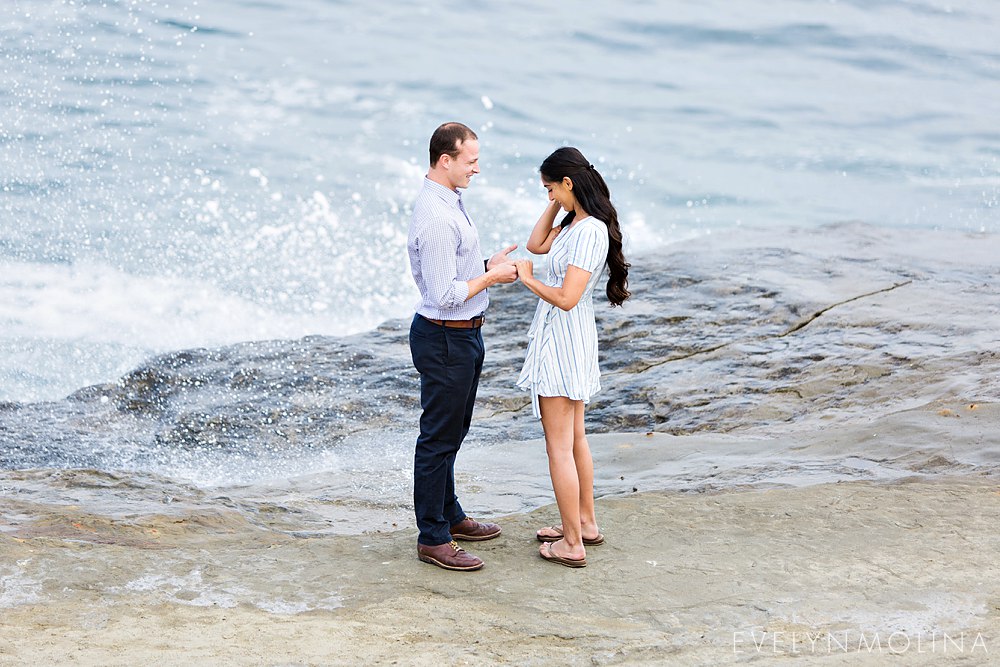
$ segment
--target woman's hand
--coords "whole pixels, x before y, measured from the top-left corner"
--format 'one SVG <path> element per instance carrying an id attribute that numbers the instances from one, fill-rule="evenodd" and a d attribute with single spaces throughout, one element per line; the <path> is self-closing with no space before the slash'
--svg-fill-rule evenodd
<path id="1" fill-rule="evenodd" d="M 531 260 L 527 259 L 521 259 L 514 262 L 517 271 L 518 277 L 523 283 L 527 277 L 529 280 L 533 278 L 533 264 Z"/>
<path id="2" fill-rule="evenodd" d="M 561 227 L 555 226 L 555 221 L 557 214 L 560 209 L 560 205 L 553 200 L 549 204 L 536 223 L 530 235 L 525 247 L 529 252 L 540 255 L 548 253 L 553 241 L 559 233 Z"/>

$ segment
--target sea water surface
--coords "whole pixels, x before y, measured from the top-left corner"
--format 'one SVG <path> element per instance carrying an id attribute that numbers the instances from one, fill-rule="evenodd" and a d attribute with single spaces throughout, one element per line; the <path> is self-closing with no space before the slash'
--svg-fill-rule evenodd
<path id="1" fill-rule="evenodd" d="M 548 152 L 564 143 L 579 146 L 607 177 L 622 215 L 629 251 L 652 250 L 692 236 L 739 233 L 742 225 L 778 229 L 851 221 L 897 227 L 996 232 L 1000 197 L 1000 6 L 985 1 L 881 0 L 875 2 L 819 0 L 597 3 L 568 7 L 519 1 L 480 5 L 454 2 L 374 3 L 345 0 L 13 0 L 0 13 L 0 346 L 0 400 L 27 402 L 58 399 L 88 385 L 113 381 L 156 353 L 254 340 L 357 333 L 410 312 L 416 296 L 404 254 L 408 211 L 426 169 L 426 140 L 440 121 L 466 121 L 482 138 L 482 170 L 467 194 L 486 249 L 523 241 L 546 200 L 535 169 Z"/>

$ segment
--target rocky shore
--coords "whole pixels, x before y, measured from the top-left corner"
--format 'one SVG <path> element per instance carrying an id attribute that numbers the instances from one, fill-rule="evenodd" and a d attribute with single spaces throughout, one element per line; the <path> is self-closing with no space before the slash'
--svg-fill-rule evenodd
<path id="1" fill-rule="evenodd" d="M 504 537 L 475 547 L 488 563 L 480 573 L 446 573 L 416 561 L 409 503 L 409 466 L 418 408 L 403 320 L 352 337 L 250 342 L 221 349 L 180 351 L 151 360 L 116 383 L 82 389 L 61 402 L 0 406 L 0 664 L 403 664 L 738 664 L 794 657 L 805 664 L 991 664 L 1000 650 L 1000 575 L 996 561 L 1000 458 L 1000 241 L 991 235 L 898 231 L 851 224 L 782 233 L 743 230 L 730 238 L 704 238 L 633 258 L 633 298 L 623 310 L 599 307 L 604 389 L 587 411 L 596 463 L 600 521 L 608 544 L 588 550 L 589 567 L 577 572 L 544 562 L 535 555 L 534 529 L 555 520 L 539 428 L 525 395 L 514 388 L 534 300 L 516 285 L 495 290 L 487 325 L 488 355 L 474 428 L 459 460 L 460 492 L 469 512 L 502 519 Z"/>
<path id="2" fill-rule="evenodd" d="M 502 518 L 505 535 L 476 549 L 489 563 L 480 573 L 455 575 L 416 561 L 412 531 L 307 539 L 262 530 L 231 515 L 103 521 L 66 511 L 62 521 L 5 535 L 0 543 L 4 564 L 4 621 L 0 629 L 0 665 L 130 665 L 141 664 L 260 665 L 438 664 L 717 665 L 796 658 L 796 664 L 929 665 L 994 664 L 1000 651 L 1000 569 L 996 561 L 1000 499 L 994 481 L 961 478 L 881 484 L 850 482 L 791 488 L 700 494 L 657 492 L 602 499 L 598 506 L 608 544 L 588 550 L 589 567 L 577 572 L 541 561 L 535 554 L 534 528 L 555 521 L 554 507 Z M 20 582 L 22 600 L 11 600 L 10 581 Z"/>

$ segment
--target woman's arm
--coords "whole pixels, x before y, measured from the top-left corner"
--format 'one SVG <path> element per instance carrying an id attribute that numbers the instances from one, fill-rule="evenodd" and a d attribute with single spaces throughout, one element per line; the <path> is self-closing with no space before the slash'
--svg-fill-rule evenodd
<path id="1" fill-rule="evenodd" d="M 560 205 L 553 200 L 540 217 L 533 229 L 526 245 L 526 249 L 530 252 L 536 254 L 544 254 L 548 253 L 552 243 L 561 230 L 559 227 L 553 227 L 556 215 L 560 209 Z"/>
<path id="2" fill-rule="evenodd" d="M 569 265 L 561 287 L 555 287 L 549 286 L 534 278 L 532 260 L 517 260 L 515 264 L 520 280 L 526 287 L 540 298 L 565 311 L 569 311 L 577 305 L 584 292 L 591 273 L 574 265 Z"/>

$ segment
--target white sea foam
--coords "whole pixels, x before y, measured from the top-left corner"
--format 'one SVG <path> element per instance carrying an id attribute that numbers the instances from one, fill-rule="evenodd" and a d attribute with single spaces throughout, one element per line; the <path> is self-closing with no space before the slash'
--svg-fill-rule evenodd
<path id="1" fill-rule="evenodd" d="M 249 591 L 242 587 L 231 585 L 219 588 L 215 588 L 205 582 L 204 576 L 200 570 L 196 569 L 185 575 L 179 576 L 156 574 L 144 575 L 128 582 L 121 588 L 109 589 L 109 592 L 121 594 L 126 591 L 134 593 L 153 593 L 167 601 L 194 606 L 216 606 L 224 608 L 236 607 L 240 600 L 248 595 Z"/>
<path id="2" fill-rule="evenodd" d="M 293 615 L 316 610 L 333 610 L 342 607 L 343 603 L 341 599 L 335 596 L 331 596 L 317 602 L 295 601 L 296 602 L 289 601 L 282 598 L 272 599 L 261 599 L 254 601 L 254 605 L 263 610 L 273 614 L 286 615 Z"/>
<path id="3" fill-rule="evenodd" d="M 272 614 L 291 615 L 317 610 L 332 610 L 343 606 L 339 596 L 329 594 L 305 595 L 303 599 L 293 600 L 265 597 L 244 586 L 220 580 L 216 583 L 210 583 L 200 569 L 195 569 L 183 575 L 146 574 L 129 581 L 122 586 L 110 588 L 108 592 L 114 595 L 137 594 L 151 594 L 159 600 L 177 604 L 204 607 L 232 608 L 242 603 L 248 603 Z M 0 607 L 4 606 L 0 596 Z"/>
<path id="4" fill-rule="evenodd" d="M 230 344 L 241 341 L 299 337 L 312 334 L 341 335 L 372 328 L 381 320 L 376 310 L 334 308 L 327 301 L 313 300 L 310 308 L 297 312 L 263 304 L 194 278 L 134 275 L 106 265 L 84 262 L 68 265 L 7 262 L 0 273 L 0 322 L 4 323 L 0 341 L 0 399 L 39 400 L 64 396 L 85 383 L 110 382 L 151 355 L 179 349 Z"/>
<path id="5" fill-rule="evenodd" d="M 0 609 L 35 603 L 41 601 L 42 586 L 40 582 L 31 577 L 24 574 L 21 568 L 28 563 L 18 562 L 7 565 L 0 566 Z"/>

